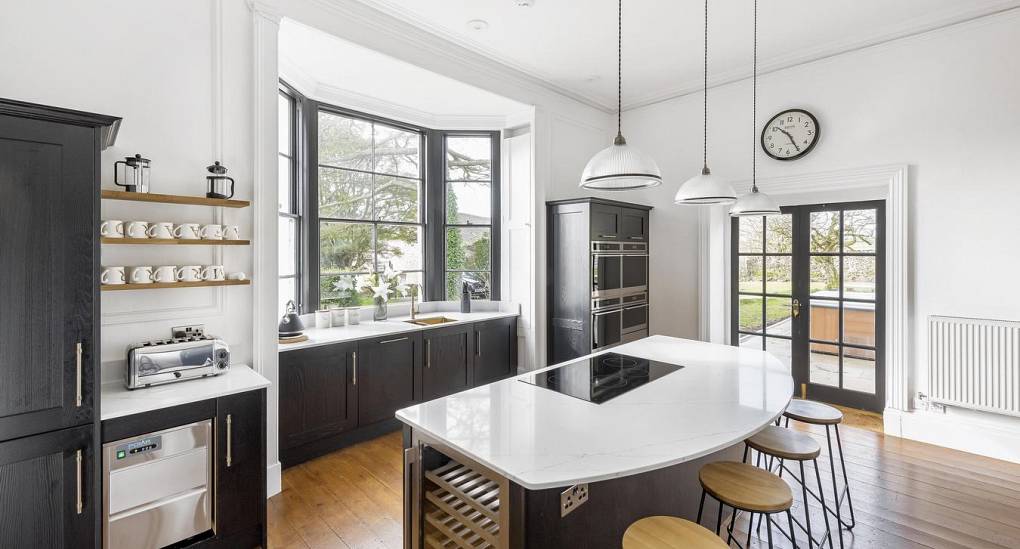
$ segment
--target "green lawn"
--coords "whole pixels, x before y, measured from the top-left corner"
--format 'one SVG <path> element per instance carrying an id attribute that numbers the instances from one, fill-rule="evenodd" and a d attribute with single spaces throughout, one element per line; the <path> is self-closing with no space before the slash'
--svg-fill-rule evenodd
<path id="1" fill-rule="evenodd" d="M 751 298 L 743 297 L 739 302 L 738 311 L 740 322 L 740 329 L 747 331 L 762 331 L 761 298 Z M 779 320 L 790 317 L 791 311 L 790 298 L 766 298 L 765 307 L 766 324 L 770 325 Z"/>

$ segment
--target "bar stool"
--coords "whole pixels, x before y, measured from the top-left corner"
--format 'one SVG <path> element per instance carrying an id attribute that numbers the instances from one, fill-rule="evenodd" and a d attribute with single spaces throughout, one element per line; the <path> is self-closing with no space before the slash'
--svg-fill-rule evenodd
<path id="1" fill-rule="evenodd" d="M 827 513 L 824 506 L 823 487 L 817 461 L 821 451 L 820 445 L 809 435 L 774 425 L 769 425 L 760 432 L 745 440 L 744 463 L 748 462 L 749 450 L 758 451 L 758 463 L 760 464 L 762 455 L 769 456 L 769 469 L 771 470 L 772 457 L 779 460 L 779 477 L 784 470 L 794 473 L 785 467 L 785 460 L 797 461 L 799 465 L 799 477 L 792 477 L 802 485 L 804 505 L 804 524 L 794 520 L 807 533 L 809 549 L 815 545 L 811 524 L 807 482 L 804 463 L 809 460 L 813 463 L 819 495 L 816 499 L 820 499 L 825 527 L 825 533 L 818 539 L 823 540 L 828 537 L 830 549 L 833 545 Z M 822 547 L 822 541 L 818 541 L 817 546 Z"/>
<path id="2" fill-rule="evenodd" d="M 749 512 L 752 523 L 755 513 L 767 516 L 777 513 L 785 512 L 789 521 L 791 537 L 795 547 L 793 520 L 790 510 L 793 502 L 792 492 L 788 484 L 775 474 L 745 463 L 723 461 L 707 464 L 699 470 L 699 479 L 703 489 L 699 505 L 698 525 L 701 521 L 706 493 L 720 502 L 716 527 L 716 535 L 720 533 L 723 505 L 731 506 L 733 513 L 727 532 L 726 544 L 734 540 L 733 533 L 736 511 Z M 769 548 L 773 547 L 771 519 L 766 521 Z M 746 544 L 742 546 L 737 541 L 738 547 L 746 548 L 750 547 L 751 529 L 749 524 Z"/>
<path id="3" fill-rule="evenodd" d="M 727 549 L 727 545 L 718 537 L 709 530 L 693 522 L 676 517 L 668 516 L 649 516 L 641 519 L 631 524 L 624 533 L 622 544 L 623 549 Z"/>
<path id="4" fill-rule="evenodd" d="M 826 430 L 826 437 L 834 497 L 835 506 L 833 510 L 825 503 L 824 508 L 835 516 L 837 520 L 837 528 L 840 532 L 840 548 L 843 549 L 843 538 L 841 528 L 852 529 L 856 524 L 838 425 L 842 422 L 843 414 L 840 410 L 828 405 L 813 401 L 798 399 L 792 399 L 783 415 L 786 419 L 785 425 L 788 427 L 791 419 L 813 425 L 823 425 Z M 830 430 L 835 432 L 841 470 L 844 482 L 842 490 L 838 489 L 836 469 Z M 847 523 L 842 516 L 842 510 L 844 498 L 848 504 L 851 522 Z"/>

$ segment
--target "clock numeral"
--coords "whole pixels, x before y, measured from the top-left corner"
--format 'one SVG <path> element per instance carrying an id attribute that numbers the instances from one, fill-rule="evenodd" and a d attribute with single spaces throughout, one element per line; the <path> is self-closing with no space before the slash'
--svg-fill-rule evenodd
<path id="1" fill-rule="evenodd" d="M 814 134 L 814 131 L 810 129 L 807 131 L 807 135 L 809 135 L 809 136 Z"/>
<path id="2" fill-rule="evenodd" d="M 808 122 L 804 122 L 804 126 L 805 128 L 809 128 L 810 127 L 810 123 Z"/>

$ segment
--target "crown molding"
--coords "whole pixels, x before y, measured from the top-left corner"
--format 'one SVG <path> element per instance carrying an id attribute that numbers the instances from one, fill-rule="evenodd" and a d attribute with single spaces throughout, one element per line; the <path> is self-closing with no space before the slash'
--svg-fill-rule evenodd
<path id="1" fill-rule="evenodd" d="M 382 100 L 375 97 L 327 84 L 317 83 L 310 96 L 316 100 L 362 112 L 434 129 L 502 130 L 508 117 L 502 115 L 487 115 L 479 114 L 473 115 L 434 113 Z"/>

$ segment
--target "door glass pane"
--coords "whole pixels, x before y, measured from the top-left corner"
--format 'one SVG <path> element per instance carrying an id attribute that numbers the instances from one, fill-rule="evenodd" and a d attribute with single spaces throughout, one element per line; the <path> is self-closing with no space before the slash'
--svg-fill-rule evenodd
<path id="1" fill-rule="evenodd" d="M 739 252 L 744 253 L 761 253 L 763 249 L 763 217 L 740 217 L 738 222 L 739 232 Z"/>
<path id="2" fill-rule="evenodd" d="M 421 135 L 417 133 L 377 124 L 374 128 L 374 171 L 377 173 L 403 176 L 417 179 L 422 175 L 419 164 Z"/>
<path id="3" fill-rule="evenodd" d="M 458 224 L 489 225 L 491 221 L 492 197 L 492 188 L 490 182 L 451 182 L 446 184 L 446 221 L 450 224 Z"/>
<path id="4" fill-rule="evenodd" d="M 809 337 L 814 340 L 818 340 L 838 342 L 839 328 L 839 301 L 822 300 L 812 299 L 810 302 L 810 318 Z"/>
<path id="5" fill-rule="evenodd" d="M 738 334 L 739 342 L 739 347 L 761 351 L 763 348 L 763 337 L 761 336 L 742 334 Z"/>
<path id="6" fill-rule="evenodd" d="M 446 263 L 447 269 L 456 270 L 488 270 L 490 263 L 490 228 L 447 228 L 446 251 Z"/>
<path id="7" fill-rule="evenodd" d="M 422 227 L 417 225 L 390 225 L 378 224 L 377 229 L 377 251 L 378 271 L 383 272 L 388 266 L 397 271 L 422 270 Z"/>
<path id="8" fill-rule="evenodd" d="M 490 272 L 448 272 L 446 275 L 446 300 L 460 300 L 462 291 L 463 284 L 467 283 L 469 293 L 472 299 L 477 299 L 486 300 L 490 298 Z"/>
<path id="9" fill-rule="evenodd" d="M 873 256 L 845 256 L 844 261 L 844 298 L 875 300 L 877 258 Z"/>
<path id="10" fill-rule="evenodd" d="M 810 295 L 814 297 L 835 298 L 839 298 L 840 262 L 839 256 L 812 256 L 810 259 Z"/>
<path id="11" fill-rule="evenodd" d="M 866 210 L 849 210 L 844 212 L 844 252 L 859 252 L 874 253 L 877 249 L 877 210 L 873 209 Z"/>
<path id="12" fill-rule="evenodd" d="M 368 305 L 372 303 L 370 296 L 359 287 L 361 277 L 354 275 L 328 275 L 320 277 L 320 307 L 326 307 L 334 305 L 344 307 Z"/>
<path id="13" fill-rule="evenodd" d="M 419 222 L 420 212 L 420 180 L 388 176 L 375 175 L 374 180 L 375 186 L 373 195 L 374 213 L 375 219 L 382 221 L 393 221 L 415 223 Z"/>
<path id="14" fill-rule="evenodd" d="M 792 365 L 792 341 L 787 339 L 766 337 L 766 351 L 770 353 L 789 369 Z"/>
<path id="15" fill-rule="evenodd" d="M 818 253 L 831 253 L 838 252 L 840 248 L 840 212 L 823 211 L 810 213 L 810 251 Z"/>
<path id="16" fill-rule="evenodd" d="M 844 318 L 843 327 L 843 342 L 857 345 L 876 346 L 875 325 L 875 304 L 869 303 L 843 302 L 843 309 Z"/>
<path id="17" fill-rule="evenodd" d="M 324 217 L 351 219 L 371 219 L 372 213 L 372 175 L 363 173 L 324 167 L 319 168 L 318 194 L 319 216 Z"/>
<path id="18" fill-rule="evenodd" d="M 739 331 L 762 332 L 762 297 L 741 295 L 739 297 L 738 313 Z"/>
<path id="19" fill-rule="evenodd" d="M 770 216 L 766 218 L 766 252 L 771 253 L 792 253 L 793 245 L 792 215 L 786 214 L 787 215 Z"/>
<path id="20" fill-rule="evenodd" d="M 351 272 L 371 272 L 373 263 L 373 228 L 371 224 L 358 223 L 320 222 L 319 248 L 320 256 L 320 273 L 329 274 Z"/>
<path id="21" fill-rule="evenodd" d="M 367 121 L 354 119 L 320 111 L 318 117 L 318 163 L 338 167 L 355 169 L 365 171 L 371 171 L 373 166 L 372 143 L 372 124 Z"/>
<path id="22" fill-rule="evenodd" d="M 293 300 L 297 305 L 296 286 L 296 278 L 281 278 L 279 281 L 279 315 L 282 317 L 286 310 L 286 304 L 289 300 Z"/>
<path id="23" fill-rule="evenodd" d="M 765 332 L 771 335 L 781 335 L 792 336 L 792 321 L 791 304 L 792 300 L 789 298 L 782 298 L 768 297 L 766 300 L 766 325 Z"/>
<path id="24" fill-rule="evenodd" d="M 741 256 L 738 262 L 738 269 L 739 291 L 750 293 L 763 293 L 762 279 L 763 275 L 762 268 L 762 256 Z"/>
<path id="25" fill-rule="evenodd" d="M 766 258 L 765 281 L 766 293 L 773 294 L 792 295 L 792 256 L 769 256 Z"/>
<path id="26" fill-rule="evenodd" d="M 294 213 L 292 193 L 293 188 L 292 173 L 292 160 L 286 156 L 278 155 L 278 211 L 290 213 Z"/>
<path id="27" fill-rule="evenodd" d="M 487 181 L 491 180 L 491 151 L 492 145 L 490 137 L 448 137 L 446 141 L 447 149 L 447 181 Z"/>
<path id="28" fill-rule="evenodd" d="M 278 224 L 278 267 L 280 276 L 293 275 L 297 273 L 297 221 L 293 218 L 280 216 Z"/>
<path id="29" fill-rule="evenodd" d="M 839 347 L 835 345 L 831 345 L 814 343 L 810 343 L 809 348 L 810 370 L 809 379 L 811 383 L 826 385 L 835 387 L 839 387 L 839 357 L 838 355 Z"/>
<path id="30" fill-rule="evenodd" d="M 876 364 L 874 351 L 843 347 L 843 388 L 867 393 L 874 394 L 876 385 Z"/>

